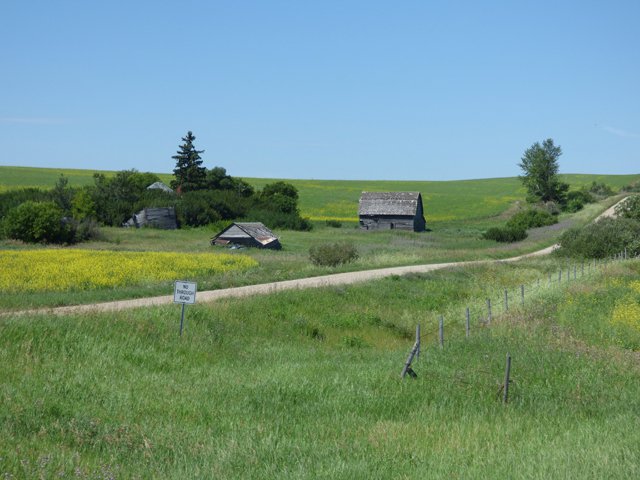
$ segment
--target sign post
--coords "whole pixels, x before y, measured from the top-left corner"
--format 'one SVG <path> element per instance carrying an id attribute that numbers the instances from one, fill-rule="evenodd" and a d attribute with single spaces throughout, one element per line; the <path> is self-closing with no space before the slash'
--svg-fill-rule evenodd
<path id="1" fill-rule="evenodd" d="M 174 282 L 174 303 L 182 304 L 182 308 L 180 326 L 180 336 L 182 335 L 184 320 L 185 308 L 186 304 L 195 304 L 195 300 L 197 288 L 197 284 L 195 282 L 179 281 Z"/>

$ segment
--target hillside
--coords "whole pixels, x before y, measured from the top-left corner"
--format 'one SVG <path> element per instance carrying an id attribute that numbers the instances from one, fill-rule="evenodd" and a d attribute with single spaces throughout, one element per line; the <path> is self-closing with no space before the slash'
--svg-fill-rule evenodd
<path id="1" fill-rule="evenodd" d="M 525 192 L 518 178 L 506 178 L 452 181 L 358 181 L 285 179 L 298 188 L 300 199 L 299 203 L 302 214 L 314 220 L 336 219 L 342 221 L 356 221 L 359 195 L 363 191 L 418 191 L 422 193 L 427 220 L 431 222 L 486 218 L 500 214 L 516 201 L 524 200 Z M 77 186 L 91 184 L 94 171 L 83 170 L 48 169 L 25 167 L 10 167 L 0 166 L 0 191 L 11 188 L 28 187 L 52 188 L 61 173 L 69 178 L 69 184 Z M 636 181 L 640 180 L 640 174 L 628 175 L 595 175 L 574 174 L 560 176 L 575 189 L 594 181 L 606 183 L 616 189 Z M 257 189 L 278 179 L 244 178 Z M 171 179 L 171 174 L 158 174 L 168 184 Z M 107 175 L 111 172 L 102 171 Z"/>
<path id="2" fill-rule="evenodd" d="M 0 474 L 10 478 L 249 478 L 253 479 L 356 478 L 636 478 L 640 461 L 637 413 L 640 408 L 640 370 L 637 356 L 630 349 L 640 348 L 637 319 L 639 261 L 587 268 L 570 282 L 546 284 L 547 275 L 566 267 L 548 258 L 508 265 L 504 264 L 385 279 L 356 286 L 275 293 L 254 298 L 234 299 L 188 307 L 184 336 L 178 337 L 179 306 L 83 316 L 0 318 L 0 362 L 4 365 L 0 387 Z M 400 379 L 400 372 L 409 351 L 417 322 L 423 325 L 422 355 L 413 367 L 418 379 Z M 505 288 L 516 298 L 521 284 L 526 284 L 526 307 L 514 302 L 507 313 L 499 302 Z M 506 352 L 512 356 L 509 404 L 501 403 Z M 445 345 L 439 349 L 435 336 L 438 315 L 445 314 Z M 486 324 L 485 298 L 492 298 L 495 306 L 491 324 Z M 471 306 L 470 338 L 464 335 L 464 306 Z"/>

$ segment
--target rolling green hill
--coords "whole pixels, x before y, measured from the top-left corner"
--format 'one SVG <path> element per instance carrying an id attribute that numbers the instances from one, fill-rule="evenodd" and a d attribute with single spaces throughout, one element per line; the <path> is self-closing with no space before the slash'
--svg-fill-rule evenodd
<path id="1" fill-rule="evenodd" d="M 298 188 L 300 199 L 300 208 L 303 215 L 315 220 L 335 219 L 345 221 L 356 221 L 359 196 L 362 191 L 417 191 L 422 193 L 427 221 L 432 222 L 485 218 L 497 215 L 507 209 L 514 201 L 524 200 L 525 192 L 517 177 L 488 179 L 451 181 L 403 181 L 311 180 L 289 179 L 285 180 Z M 0 166 L 0 191 L 12 188 L 29 187 L 51 188 L 61 173 L 68 177 L 70 185 L 75 186 L 92 184 L 94 170 L 83 170 Z M 603 182 L 616 189 L 640 179 L 640 174 L 628 175 L 600 175 L 570 174 L 561 177 L 575 189 L 594 181 Z M 244 178 L 258 189 L 277 179 Z M 166 184 L 173 178 L 170 174 L 158 174 Z M 100 171 L 108 176 L 114 172 Z"/>

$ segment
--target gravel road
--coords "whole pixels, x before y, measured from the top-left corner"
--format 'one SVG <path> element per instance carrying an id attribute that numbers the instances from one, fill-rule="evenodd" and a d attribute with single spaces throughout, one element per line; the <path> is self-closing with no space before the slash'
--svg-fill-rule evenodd
<path id="1" fill-rule="evenodd" d="M 268 294 L 279 291 L 353 284 L 396 275 L 400 276 L 410 273 L 424 273 L 454 267 L 460 267 L 498 262 L 514 262 L 529 257 L 547 255 L 559 246 L 554 245 L 539 251 L 506 259 L 443 263 L 397 267 L 335 274 L 292 280 L 216 290 L 198 292 L 196 297 L 198 303 L 212 302 L 226 298 L 233 298 Z M 173 304 L 173 295 L 152 297 L 74 306 L 55 307 L 0 313 L 0 316 L 13 316 L 29 314 L 73 314 L 89 312 L 105 312 L 152 306 Z M 615 207 L 626 199 L 626 197 L 600 215 L 597 219 L 615 216 Z"/>

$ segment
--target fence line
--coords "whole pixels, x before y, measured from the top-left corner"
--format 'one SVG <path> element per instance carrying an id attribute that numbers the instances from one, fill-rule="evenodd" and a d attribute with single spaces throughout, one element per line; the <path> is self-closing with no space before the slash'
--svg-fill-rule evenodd
<path id="1" fill-rule="evenodd" d="M 557 282 L 552 281 L 552 272 L 548 272 L 548 282 L 542 282 L 539 277 L 533 282 L 529 284 L 523 284 L 514 288 L 515 294 L 512 300 L 520 294 L 520 310 L 526 310 L 525 299 L 528 295 L 530 299 L 554 287 L 562 288 L 581 278 L 589 278 L 597 273 L 606 271 L 610 264 L 614 262 L 621 262 L 630 259 L 626 249 L 610 258 L 600 259 L 593 259 L 586 263 L 582 261 L 579 270 L 577 264 L 567 263 L 566 268 L 566 274 L 563 279 L 563 265 L 558 270 Z M 470 337 L 472 329 L 489 327 L 496 314 L 495 306 L 500 304 L 501 302 L 492 302 L 492 298 L 503 296 L 502 297 L 502 314 L 509 313 L 509 288 L 503 290 L 503 294 L 490 294 L 486 299 L 485 307 L 471 305 L 465 306 L 464 319 L 465 339 Z M 413 360 L 419 355 L 421 347 L 421 339 L 436 334 L 439 348 L 444 350 L 445 320 L 445 313 L 438 314 L 438 327 L 424 332 L 418 324 L 416 331 L 416 340 L 402 371 L 402 379 L 408 374 L 413 378 L 417 377 L 416 372 L 411 368 Z M 511 364 L 511 356 L 507 353 L 507 372 L 505 376 L 505 383 L 502 387 L 504 395 L 503 402 L 507 403 L 508 393 L 508 386 Z M 512 302 L 512 309 L 518 309 L 517 303 Z M 475 318 L 478 326 L 474 325 Z M 570 275 L 573 271 L 573 279 Z"/>

